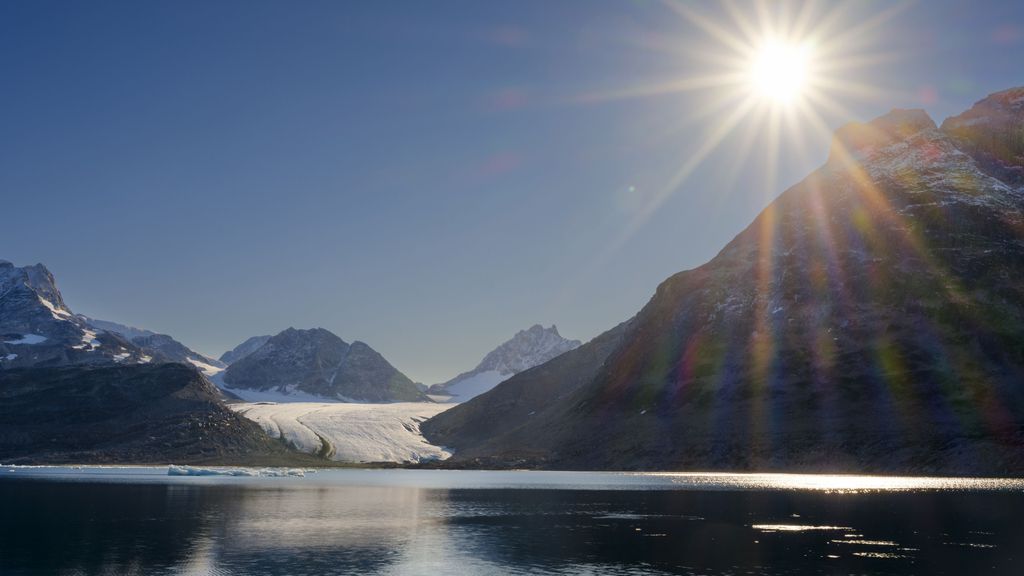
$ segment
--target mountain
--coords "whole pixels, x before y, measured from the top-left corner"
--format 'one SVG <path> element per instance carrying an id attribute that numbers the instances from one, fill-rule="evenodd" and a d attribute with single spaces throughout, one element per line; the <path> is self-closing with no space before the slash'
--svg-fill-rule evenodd
<path id="1" fill-rule="evenodd" d="M 163 334 L 153 334 L 145 336 L 137 336 L 130 341 L 134 344 L 155 355 L 159 355 L 164 361 L 180 363 L 194 366 L 208 376 L 215 375 L 227 367 L 223 362 L 205 356 L 190 349 L 170 336 Z"/>
<path id="2" fill-rule="evenodd" d="M 289 328 L 271 338 L 255 351 L 229 365 L 223 376 L 223 381 L 229 391 L 235 392 L 244 398 L 246 390 L 277 395 L 282 401 L 319 399 L 364 402 L 429 401 L 410 379 L 396 369 L 368 345 L 358 341 L 349 344 L 323 328 L 304 330 Z"/>
<path id="3" fill-rule="evenodd" d="M 0 368 L 6 369 L 33 366 L 57 366 L 77 364 L 127 364 L 151 362 L 153 356 L 116 333 L 93 329 L 82 317 L 74 315 L 66 305 L 50 271 L 41 264 L 19 268 L 7 261 L 0 260 Z"/>
<path id="4" fill-rule="evenodd" d="M 0 461 L 10 464 L 25 463 L 203 463 L 269 465 L 314 465 L 323 461 L 288 449 L 281 441 L 269 438 L 258 425 L 226 408 L 220 400 L 219 391 L 197 371 L 182 365 L 170 363 L 127 366 L 77 366 L 0 370 Z"/>
<path id="5" fill-rule="evenodd" d="M 247 356 L 265 344 L 273 336 L 267 335 L 262 336 L 254 336 L 249 338 L 231 350 L 224 353 L 219 359 L 224 365 L 229 365 Z"/>
<path id="6" fill-rule="evenodd" d="M 156 333 L 152 331 L 125 325 L 114 322 L 96 319 L 79 314 L 78 317 L 83 319 L 90 328 L 116 333 L 144 350 L 151 356 L 158 358 L 163 362 L 175 362 L 194 366 L 200 369 L 206 376 L 211 376 L 223 370 L 226 366 L 223 362 L 207 357 L 192 350 L 169 335 Z"/>
<path id="7" fill-rule="evenodd" d="M 130 341 L 136 338 L 156 335 L 156 333 L 148 330 L 118 323 L 94 318 L 81 314 L 77 314 L 87 325 L 94 329 L 106 331 L 115 333 Z"/>
<path id="8" fill-rule="evenodd" d="M 454 401 L 463 402 L 491 389 L 511 376 L 550 360 L 581 345 L 581 341 L 562 338 L 554 324 L 548 330 L 539 324 L 521 331 L 489 353 L 482 360 L 473 370 L 465 372 L 446 382 L 432 386 L 429 391 L 436 395 L 450 395 Z"/>
<path id="9" fill-rule="evenodd" d="M 1022 88 L 990 96 L 938 128 L 923 111 L 896 110 L 867 124 L 852 124 L 837 130 L 829 162 L 777 198 L 710 262 L 667 278 L 635 318 L 575 350 L 507 380 L 493 390 L 428 420 L 420 428 L 431 443 L 454 449 L 453 465 L 531 466 L 568 469 L 759 470 L 957 474 L 1024 474 L 1024 190 L 1020 181 Z"/>
<path id="10" fill-rule="evenodd" d="M 1024 123 L 1024 88 L 1016 88 L 994 94 L 979 102 L 966 112 L 943 122 L 942 129 L 956 144 L 960 149 L 968 153 L 974 158 L 979 169 L 992 176 L 1013 186 L 1019 187 L 1024 185 L 1024 139 L 1019 127 Z"/>
<path id="11" fill-rule="evenodd" d="M 167 335 L 73 313 L 66 305 L 50 271 L 42 264 L 18 268 L 6 261 L 0 261 L 0 368 L 43 366 L 89 365 L 176 362 L 196 366 L 208 374 L 213 374 L 224 368 L 223 364 L 193 351 Z"/>

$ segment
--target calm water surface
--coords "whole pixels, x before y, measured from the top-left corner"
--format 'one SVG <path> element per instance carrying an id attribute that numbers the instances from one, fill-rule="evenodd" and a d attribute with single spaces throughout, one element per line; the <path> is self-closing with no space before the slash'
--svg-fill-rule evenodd
<path id="1" fill-rule="evenodd" d="M 324 470 L 301 478 L 171 477 L 165 468 L 0 468 L 0 574 L 209 574 L 213 575 L 426 574 L 1024 574 L 1024 481 L 794 475 L 649 474 L 371 470 Z"/>

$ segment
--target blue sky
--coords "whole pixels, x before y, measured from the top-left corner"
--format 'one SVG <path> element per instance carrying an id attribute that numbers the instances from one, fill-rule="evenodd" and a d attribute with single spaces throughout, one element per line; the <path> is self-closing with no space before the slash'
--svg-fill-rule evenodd
<path id="1" fill-rule="evenodd" d="M 779 193 L 825 160 L 830 138 L 805 125 L 773 146 L 748 118 L 676 185 L 673 176 L 721 124 L 728 109 L 694 120 L 694 113 L 722 96 L 713 89 L 624 98 L 602 96 L 709 73 L 720 44 L 662 2 L 583 0 L 504 2 L 83 2 L 11 1 L 0 4 L 0 209 L 3 225 L 0 259 L 49 265 L 74 311 L 165 332 L 206 353 L 218 354 L 249 336 L 294 327 L 324 326 L 347 340 L 365 340 L 413 378 L 432 384 L 469 368 L 494 346 L 531 323 L 557 324 L 564 336 L 586 340 L 637 312 L 665 277 L 707 261 Z M 996 90 L 1024 83 L 1024 3 L 932 0 L 913 3 L 852 2 L 841 15 L 850 28 L 865 26 L 843 56 L 865 63 L 849 71 L 850 80 L 873 90 L 835 94 L 845 110 L 821 112 L 829 128 L 901 107 L 925 107 L 937 122 Z M 729 30 L 727 12 L 705 3 L 686 3 Z M 742 133 L 753 134 L 752 144 L 742 156 Z"/>

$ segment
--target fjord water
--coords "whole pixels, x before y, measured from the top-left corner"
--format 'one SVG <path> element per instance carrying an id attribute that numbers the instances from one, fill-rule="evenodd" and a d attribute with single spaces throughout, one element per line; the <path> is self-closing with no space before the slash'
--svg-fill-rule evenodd
<path id="1" fill-rule="evenodd" d="M 0 468 L 0 574 L 47 574 L 724 574 L 1024 574 L 1024 481 L 844 476 L 362 470 L 330 470 L 307 474 L 304 478 L 171 477 L 165 468 Z"/>

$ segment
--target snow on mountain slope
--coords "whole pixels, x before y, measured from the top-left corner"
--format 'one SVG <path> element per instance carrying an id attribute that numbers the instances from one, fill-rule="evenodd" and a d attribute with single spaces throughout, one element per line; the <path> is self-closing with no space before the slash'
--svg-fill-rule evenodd
<path id="1" fill-rule="evenodd" d="M 270 335 L 263 335 L 259 336 L 254 336 L 249 338 L 234 348 L 221 355 L 220 361 L 227 365 L 229 365 L 253 353 L 269 341 L 273 337 Z"/>
<path id="2" fill-rule="evenodd" d="M 565 339 L 559 334 L 556 326 L 545 328 L 539 324 L 521 331 L 489 353 L 484 358 L 473 370 L 463 373 L 444 383 L 435 385 L 430 388 L 430 394 L 438 396 L 450 396 L 451 401 L 464 402 L 493 388 L 511 376 L 544 363 L 581 345 L 581 341 Z"/>
<path id="3" fill-rule="evenodd" d="M 480 372 L 455 380 L 452 384 L 448 385 L 444 388 L 444 393 L 451 396 L 451 400 L 460 402 L 465 401 L 490 390 L 508 378 L 511 374 L 504 374 L 497 370 L 489 370 Z"/>
<path id="4" fill-rule="evenodd" d="M 141 349 L 117 334 L 91 328 L 81 317 L 74 315 L 64 302 L 53 276 L 43 264 L 18 267 L 7 261 L 0 260 L 0 369 L 42 366 L 60 366 L 76 364 L 124 364 L 144 363 L 146 354 Z"/>
<path id="5" fill-rule="evenodd" d="M 116 333 L 130 341 L 138 337 L 153 336 L 157 334 L 149 330 L 139 328 L 118 323 L 94 318 L 81 314 L 77 314 L 77 317 L 81 318 L 86 324 L 95 329 Z"/>
<path id="6" fill-rule="evenodd" d="M 280 404 L 272 403 L 247 403 L 230 405 L 236 412 L 257 423 L 272 437 L 284 439 L 301 451 L 320 455 L 336 461 L 349 462 L 418 462 L 448 458 L 452 454 L 441 447 L 429 444 L 418 431 L 420 423 L 452 406 L 418 402 L 383 404 L 321 403 L 289 402 Z"/>

